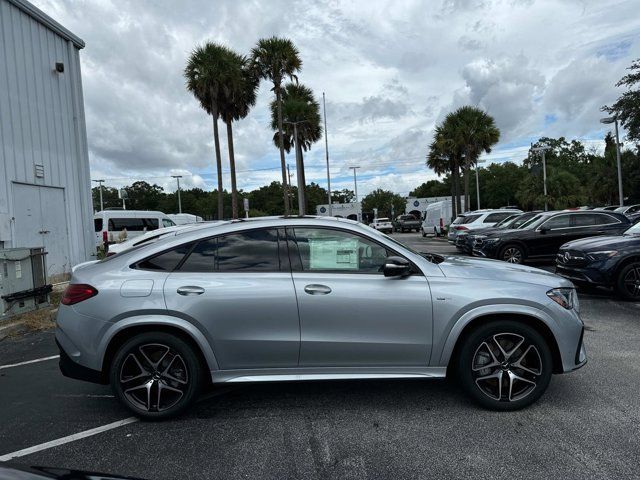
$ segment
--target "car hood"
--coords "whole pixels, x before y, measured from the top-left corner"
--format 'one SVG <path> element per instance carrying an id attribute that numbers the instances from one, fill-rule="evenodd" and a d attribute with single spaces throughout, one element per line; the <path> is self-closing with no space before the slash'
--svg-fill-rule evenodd
<path id="1" fill-rule="evenodd" d="M 628 247 L 633 244 L 640 246 L 640 236 L 636 235 L 619 235 L 615 236 L 592 237 L 571 241 L 565 244 L 560 248 L 567 249 L 572 249 L 586 251 L 594 251 L 622 247 Z"/>
<path id="2" fill-rule="evenodd" d="M 522 265 L 518 265 L 496 260 L 453 256 L 448 256 L 438 265 L 446 277 L 490 280 L 511 282 L 526 283 L 547 286 L 551 288 L 562 287 L 572 287 L 571 282 L 559 276 L 541 269 Z"/>

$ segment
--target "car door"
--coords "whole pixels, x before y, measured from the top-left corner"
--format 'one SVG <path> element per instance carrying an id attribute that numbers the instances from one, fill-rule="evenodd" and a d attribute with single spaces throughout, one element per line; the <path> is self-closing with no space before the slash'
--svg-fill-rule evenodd
<path id="1" fill-rule="evenodd" d="M 535 233 L 527 242 L 527 246 L 529 251 L 529 257 L 547 257 L 554 256 L 557 252 L 560 246 L 568 241 L 569 232 L 571 227 L 571 219 L 570 214 L 566 213 L 553 216 L 536 228 Z"/>
<path id="2" fill-rule="evenodd" d="M 416 274 L 405 277 L 385 277 L 380 270 L 387 256 L 395 253 L 370 238 L 347 230 L 315 227 L 298 227 L 288 230 L 291 261 L 300 317 L 301 331 L 300 367 L 330 366 L 341 367 L 422 366 L 428 365 L 432 342 L 432 307 L 429 287 L 425 276 L 416 268 Z"/>
<path id="3" fill-rule="evenodd" d="M 300 334 L 297 302 L 290 270 L 283 230 L 264 228 L 240 231 L 201 240 L 193 245 L 188 255 L 169 276 L 164 287 L 165 299 L 168 310 L 190 319 L 203 329 L 211 344 L 221 369 L 283 368 L 298 366 Z"/>

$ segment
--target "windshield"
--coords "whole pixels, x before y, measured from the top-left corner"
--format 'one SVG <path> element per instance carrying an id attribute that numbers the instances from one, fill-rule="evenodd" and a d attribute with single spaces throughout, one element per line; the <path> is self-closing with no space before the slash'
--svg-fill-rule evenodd
<path id="1" fill-rule="evenodd" d="M 515 228 L 519 229 L 527 229 L 534 228 L 543 221 L 546 217 L 546 216 L 541 214 L 535 216 L 524 223 L 518 227 Z"/>
<path id="2" fill-rule="evenodd" d="M 511 222 L 520 216 L 520 214 L 516 214 L 507 217 L 495 225 L 496 228 L 504 228 L 508 226 L 510 226 Z"/>
<path id="3" fill-rule="evenodd" d="M 640 222 L 637 223 L 624 232 L 624 235 L 640 235 Z"/>

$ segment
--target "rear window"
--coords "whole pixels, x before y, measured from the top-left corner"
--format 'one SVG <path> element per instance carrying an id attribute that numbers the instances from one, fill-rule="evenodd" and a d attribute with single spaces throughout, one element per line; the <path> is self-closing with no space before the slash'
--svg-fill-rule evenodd
<path id="1" fill-rule="evenodd" d="M 179 264 L 184 257 L 191 249 L 193 245 L 193 242 L 181 245 L 172 249 L 146 259 L 138 263 L 136 266 L 141 269 L 159 271 L 173 271 Z"/>
<path id="2" fill-rule="evenodd" d="M 451 223 L 454 224 L 462 224 L 466 218 L 466 216 L 459 216 Z"/>
<path id="3" fill-rule="evenodd" d="M 482 216 L 481 214 L 478 214 L 474 215 L 469 215 L 465 216 L 463 221 L 459 223 L 465 224 L 468 224 L 473 222 L 478 219 Z"/>
<path id="4" fill-rule="evenodd" d="M 507 218 L 512 216 L 514 214 L 511 212 L 496 212 L 498 213 L 494 213 L 487 215 L 487 216 L 483 221 L 483 223 L 494 223 L 499 222 L 506 219 Z"/>
<path id="5" fill-rule="evenodd" d="M 158 229 L 158 219 L 154 218 L 110 218 L 108 222 L 109 227 L 109 231 L 121 231 L 125 229 L 128 231 L 149 231 Z"/>

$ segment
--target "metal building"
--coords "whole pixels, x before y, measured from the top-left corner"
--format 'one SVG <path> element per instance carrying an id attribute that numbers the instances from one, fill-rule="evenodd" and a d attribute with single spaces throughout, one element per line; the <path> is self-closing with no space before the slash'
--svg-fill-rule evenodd
<path id="1" fill-rule="evenodd" d="M 25 0 L 0 0 L 0 248 L 19 247 L 44 247 L 46 251 L 47 276 L 52 281 L 70 272 L 72 266 L 88 259 L 95 253 L 88 155 L 79 56 L 85 42 Z"/>

